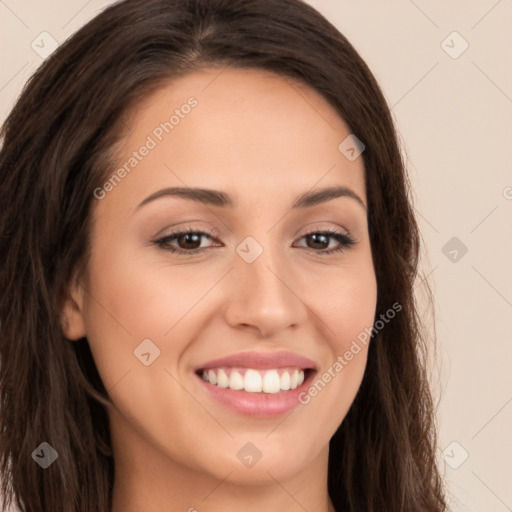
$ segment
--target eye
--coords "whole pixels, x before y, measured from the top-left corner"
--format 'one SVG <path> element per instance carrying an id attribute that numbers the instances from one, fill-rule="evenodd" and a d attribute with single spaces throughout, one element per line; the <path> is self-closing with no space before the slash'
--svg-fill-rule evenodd
<path id="1" fill-rule="evenodd" d="M 202 243 L 205 239 L 213 240 L 213 232 L 204 232 L 195 230 L 193 228 L 176 231 L 154 242 L 160 247 L 173 253 L 180 253 L 186 255 L 192 255 L 202 251 L 206 248 Z M 173 245 L 174 242 L 177 245 Z"/>
<path id="2" fill-rule="evenodd" d="M 307 240 L 306 248 L 314 251 L 322 255 L 326 255 L 346 250 L 357 243 L 350 235 L 338 231 L 334 229 L 330 230 L 318 231 L 312 231 L 302 236 L 300 240 L 305 239 Z M 334 247 L 329 247 L 334 240 Z M 309 246 L 307 242 L 311 242 Z"/>

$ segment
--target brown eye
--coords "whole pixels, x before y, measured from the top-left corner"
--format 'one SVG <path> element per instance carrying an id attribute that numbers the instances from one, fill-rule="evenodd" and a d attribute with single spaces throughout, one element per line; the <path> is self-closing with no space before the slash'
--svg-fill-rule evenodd
<path id="1" fill-rule="evenodd" d="M 199 231 L 187 230 L 185 231 L 177 231 L 153 242 L 163 249 L 171 252 L 180 253 L 184 255 L 191 255 L 202 251 L 211 247 L 211 245 L 209 246 L 202 245 L 202 242 L 206 239 L 211 241 L 215 238 L 208 233 Z"/>
<path id="2" fill-rule="evenodd" d="M 197 233 L 187 233 L 179 236 L 176 240 L 181 249 L 195 249 L 201 247 L 201 239 L 202 235 Z"/>
<path id="3" fill-rule="evenodd" d="M 357 243 L 350 235 L 334 230 L 329 230 L 327 231 L 316 231 L 305 234 L 301 239 L 306 239 L 306 248 L 314 251 L 321 255 L 325 255 L 346 250 Z M 332 240 L 336 241 L 338 245 L 330 248 L 329 247 Z"/>
<path id="4" fill-rule="evenodd" d="M 329 239 L 330 237 L 324 233 L 313 233 L 306 236 L 307 239 L 313 243 L 308 246 L 314 249 L 326 249 L 328 246 L 330 241 Z"/>

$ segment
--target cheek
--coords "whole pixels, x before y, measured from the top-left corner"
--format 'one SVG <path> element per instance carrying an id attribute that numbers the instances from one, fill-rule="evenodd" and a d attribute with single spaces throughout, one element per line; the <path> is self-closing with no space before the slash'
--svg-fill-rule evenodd
<path id="1" fill-rule="evenodd" d="M 144 340 L 150 339 L 160 352 L 157 366 L 164 366 L 173 372 L 189 342 L 197 336 L 201 328 L 201 322 L 210 313 L 204 313 L 205 306 L 211 308 L 210 301 L 204 298 L 222 275 L 222 268 L 218 274 L 206 265 L 193 268 L 186 265 L 171 266 L 159 255 L 156 260 L 139 257 L 131 247 L 122 248 L 122 242 L 109 237 L 109 243 L 98 241 L 98 249 L 91 259 L 89 269 L 89 281 L 86 305 L 87 336 L 99 372 L 107 389 L 113 386 L 129 371 L 131 380 L 144 367 L 136 357 L 134 352 Z M 147 373 L 142 372 L 141 379 L 148 379 Z"/>
<path id="2" fill-rule="evenodd" d="M 368 278 L 356 280 L 348 279 L 335 291 L 331 293 L 332 300 L 323 308 L 325 321 L 331 328 L 331 345 L 338 355 L 349 349 L 353 341 L 358 339 L 365 330 L 372 327 L 374 320 L 376 308 L 376 285 L 374 280 Z"/>
<path id="3" fill-rule="evenodd" d="M 312 409 L 312 416 L 325 418 L 324 428 L 333 433 L 345 416 L 358 390 L 365 371 L 371 330 L 375 319 L 377 296 L 377 284 L 371 260 L 363 257 L 356 263 L 331 274 L 329 280 L 325 279 L 325 285 L 311 290 L 309 294 L 310 305 L 315 307 L 318 319 L 317 325 L 324 335 L 321 343 L 327 351 L 321 368 L 307 394 L 303 396 L 303 403 Z M 325 411 L 331 411 L 326 417 Z"/>
<path id="4" fill-rule="evenodd" d="M 171 267 L 163 258 L 153 261 L 136 256 L 132 247 L 122 251 L 119 247 L 116 251 L 104 250 L 91 261 L 91 280 L 94 284 L 91 291 L 98 304 L 93 304 L 94 309 L 104 309 L 110 319 L 106 318 L 106 323 L 118 323 L 136 339 L 161 338 L 198 303 L 215 281 L 211 272 L 196 271 L 184 266 Z M 103 325 L 102 330 L 107 326 Z"/>
<path id="5" fill-rule="evenodd" d="M 322 286 L 312 287 L 308 294 L 312 305 L 314 305 L 318 316 L 325 325 L 323 331 L 333 351 L 338 355 L 344 353 L 364 330 L 372 327 L 375 317 L 377 298 L 377 285 L 372 262 L 369 258 L 363 256 L 354 263 L 350 265 L 340 267 L 339 271 L 330 273 L 322 282 Z"/>

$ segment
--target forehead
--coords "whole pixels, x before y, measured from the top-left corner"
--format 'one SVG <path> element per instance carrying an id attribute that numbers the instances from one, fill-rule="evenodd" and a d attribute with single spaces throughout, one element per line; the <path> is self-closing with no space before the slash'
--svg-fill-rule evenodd
<path id="1" fill-rule="evenodd" d="M 152 146 L 129 172 L 129 180 L 133 189 L 151 191 L 158 186 L 202 186 L 206 188 L 222 188 L 229 192 L 237 187 L 270 194 L 277 188 L 288 189 L 296 187 L 298 193 L 313 187 L 342 183 L 355 189 L 364 197 L 364 168 L 362 158 L 352 161 L 348 160 L 339 149 L 340 144 L 350 133 L 349 127 L 322 95 L 307 85 L 263 70 L 224 68 L 204 68 L 169 82 L 139 102 L 126 118 L 125 125 L 129 128 L 122 142 L 117 165 L 122 166 L 143 146 Z"/>

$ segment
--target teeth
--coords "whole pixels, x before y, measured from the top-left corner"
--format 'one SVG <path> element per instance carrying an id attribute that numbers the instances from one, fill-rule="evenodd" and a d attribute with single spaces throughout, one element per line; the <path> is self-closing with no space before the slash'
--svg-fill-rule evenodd
<path id="1" fill-rule="evenodd" d="M 291 386 L 291 380 L 289 372 L 285 371 L 281 376 L 280 381 L 280 388 L 283 390 L 289 390 Z"/>
<path id="2" fill-rule="evenodd" d="M 251 393 L 265 393 L 272 394 L 295 389 L 304 382 L 304 370 L 295 368 L 262 370 L 239 368 L 219 368 L 215 369 L 204 370 L 201 376 L 203 380 L 221 388 L 229 388 L 233 390 L 241 390 Z"/>
<path id="3" fill-rule="evenodd" d="M 207 375 L 207 379 L 210 383 L 215 384 L 217 384 L 217 377 L 216 373 L 212 370 L 209 370 Z"/>
<path id="4" fill-rule="evenodd" d="M 227 388 L 229 385 L 229 380 L 227 376 L 227 375 L 223 369 L 219 369 L 218 373 L 217 374 L 217 383 L 218 387 L 223 388 Z"/>
<path id="5" fill-rule="evenodd" d="M 235 390 L 239 390 L 244 388 L 244 378 L 238 371 L 234 370 L 232 370 L 230 375 L 228 388 Z"/>
<path id="6" fill-rule="evenodd" d="M 278 374 L 277 370 L 271 370 L 266 372 L 263 378 L 263 391 L 266 393 L 277 393 L 281 390 L 280 387 L 280 378 Z"/>
<path id="7" fill-rule="evenodd" d="M 296 369 L 291 376 L 290 383 L 290 385 L 291 389 L 295 389 L 298 385 L 299 373 Z"/>
<path id="8" fill-rule="evenodd" d="M 262 392 L 262 379 L 260 374 L 256 370 L 248 369 L 245 374 L 244 381 L 244 387 L 245 391 L 250 392 Z"/>

